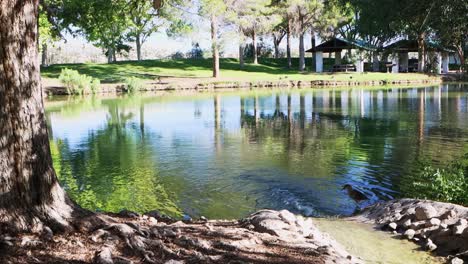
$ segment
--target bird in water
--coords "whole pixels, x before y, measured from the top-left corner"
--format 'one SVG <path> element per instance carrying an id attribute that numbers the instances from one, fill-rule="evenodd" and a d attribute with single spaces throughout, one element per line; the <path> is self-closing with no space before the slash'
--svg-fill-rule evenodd
<path id="1" fill-rule="evenodd" d="M 366 195 L 359 191 L 355 189 L 349 184 L 345 184 L 342 189 L 343 190 L 347 190 L 347 192 L 351 199 L 358 203 L 369 199 Z"/>

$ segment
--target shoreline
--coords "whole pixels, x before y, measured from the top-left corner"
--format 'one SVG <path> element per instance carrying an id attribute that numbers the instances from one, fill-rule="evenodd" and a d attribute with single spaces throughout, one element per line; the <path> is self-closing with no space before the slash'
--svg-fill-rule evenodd
<path id="1" fill-rule="evenodd" d="M 286 210 L 278 211 L 263 209 L 241 220 L 209 220 L 205 218 L 182 221 L 164 216 L 155 211 L 141 214 L 125 211 L 118 213 L 97 213 L 96 217 L 109 224 L 94 226 L 89 233 L 77 232 L 69 234 L 20 234 L 15 236 L 4 232 L 0 238 L 0 244 L 4 244 L 4 252 L 0 257 L 2 263 L 34 262 L 75 263 L 141 263 L 139 262 L 174 264 L 197 263 L 365 263 L 365 257 L 352 253 L 332 235 L 324 231 L 320 221 L 326 220 L 295 215 Z M 463 264 L 468 258 L 468 208 L 459 205 L 416 199 L 396 199 L 372 205 L 354 216 L 338 218 L 340 220 L 366 224 L 370 227 L 368 232 L 389 231 L 393 236 L 380 236 L 394 244 L 399 240 L 407 240 L 420 246 L 437 263 Z M 386 255 L 393 257 L 392 248 L 384 248 Z M 344 236 L 345 242 L 353 238 Z M 411 250 L 404 254 L 413 254 Z"/>
<path id="2" fill-rule="evenodd" d="M 458 79 L 458 75 L 454 76 L 428 76 L 427 78 L 417 79 L 387 80 L 372 80 L 362 81 L 349 79 L 349 81 L 337 80 L 299 80 L 251 81 L 217 80 L 205 80 L 202 78 L 169 78 L 163 81 L 148 81 L 144 83 L 144 88 L 139 91 L 141 92 L 178 91 L 185 91 L 189 90 L 194 91 L 232 90 L 264 89 L 279 88 L 316 88 L 320 89 L 342 87 L 371 87 L 393 85 L 400 85 L 404 86 L 417 85 L 435 85 L 456 82 L 463 82 L 463 78 Z M 63 95 L 69 95 L 65 87 L 56 79 L 42 78 L 43 93 L 48 96 Z M 106 83 L 101 85 L 101 90 L 96 94 L 122 94 L 127 93 L 123 83 Z"/>

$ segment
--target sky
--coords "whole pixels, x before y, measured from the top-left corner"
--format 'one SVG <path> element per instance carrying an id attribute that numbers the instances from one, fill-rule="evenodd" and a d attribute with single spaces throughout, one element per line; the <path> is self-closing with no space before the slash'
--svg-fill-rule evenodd
<path id="1" fill-rule="evenodd" d="M 142 51 L 144 59 L 155 59 L 168 57 L 178 51 L 185 53 L 191 50 L 193 43 L 198 43 L 203 50 L 209 50 L 211 46 L 210 27 L 209 21 L 201 18 L 195 19 L 191 17 L 194 29 L 191 33 L 183 37 L 168 37 L 163 29 L 153 34 L 143 46 Z M 63 40 L 57 42 L 54 46 L 49 48 L 51 54 L 50 63 L 64 63 L 99 62 L 105 62 L 106 58 L 101 49 L 95 47 L 82 36 L 74 37 L 71 35 L 65 35 Z M 223 27 L 220 31 L 222 57 L 238 57 L 238 41 L 235 32 L 229 27 Z M 298 54 L 298 42 L 297 38 L 292 38 L 292 54 Z M 265 43 L 273 48 L 273 44 L 271 36 L 263 36 Z M 136 59 L 136 50 L 133 48 L 125 59 Z M 311 48 L 310 37 L 306 35 L 305 44 L 306 49 Z M 286 39 L 284 38 L 280 46 L 280 49 L 286 50 Z M 246 43 L 251 43 L 250 38 L 247 38 Z M 132 43 L 128 43 L 133 47 L 136 46 Z"/>

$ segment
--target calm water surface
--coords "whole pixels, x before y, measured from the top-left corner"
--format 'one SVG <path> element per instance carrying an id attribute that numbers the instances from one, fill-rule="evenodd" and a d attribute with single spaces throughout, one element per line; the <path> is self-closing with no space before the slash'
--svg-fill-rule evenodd
<path id="1" fill-rule="evenodd" d="M 352 184 L 368 195 L 372 202 L 400 196 L 400 184 L 418 160 L 429 159 L 440 164 L 462 154 L 468 143 L 468 85 L 444 85 L 436 87 L 396 89 L 296 90 L 182 95 L 136 96 L 113 99 L 97 98 L 52 100 L 46 104 L 54 164 L 63 185 L 74 199 L 86 208 L 105 211 L 118 211 L 125 209 L 142 212 L 156 209 L 175 216 L 187 215 L 214 218 L 240 218 L 260 208 L 286 209 L 309 216 L 352 214 L 357 206 L 340 188 L 345 184 Z"/>

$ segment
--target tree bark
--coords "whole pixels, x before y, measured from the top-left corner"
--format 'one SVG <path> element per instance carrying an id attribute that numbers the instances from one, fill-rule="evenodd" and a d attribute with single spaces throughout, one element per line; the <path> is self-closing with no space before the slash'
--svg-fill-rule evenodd
<path id="1" fill-rule="evenodd" d="M 107 55 L 107 57 L 108 63 L 112 63 L 113 61 L 113 50 L 112 48 L 108 48 Z"/>
<path id="2" fill-rule="evenodd" d="M 48 49 L 47 43 L 43 43 L 42 45 L 41 64 L 43 66 L 48 66 L 47 57 L 48 59 L 48 52 L 47 47 Z"/>
<path id="3" fill-rule="evenodd" d="M 273 34 L 274 49 L 274 53 L 275 59 L 278 59 L 280 55 L 279 54 L 279 43 L 278 38 L 274 35 Z"/>
<path id="4" fill-rule="evenodd" d="M 256 33 L 255 29 L 253 29 L 252 34 L 253 53 L 253 64 L 258 64 L 258 57 L 257 48 Z"/>
<path id="5" fill-rule="evenodd" d="M 244 45 L 245 44 L 241 43 L 239 45 L 239 58 L 240 68 L 243 69 L 245 65 L 244 58 Z"/>
<path id="6" fill-rule="evenodd" d="M 304 33 L 301 33 L 299 37 L 299 71 L 304 71 L 305 69 L 305 57 L 304 40 Z"/>
<path id="7" fill-rule="evenodd" d="M 378 56 L 378 51 L 374 51 L 373 54 L 373 72 L 379 72 L 380 68 L 380 64 Z"/>
<path id="8" fill-rule="evenodd" d="M 458 45 L 456 45 L 457 53 L 458 57 L 459 55 L 460 61 L 460 72 L 463 72 L 464 68 L 465 62 L 464 52 L 462 44 Z M 465 71 L 468 71 L 468 69 L 465 69 Z"/>
<path id="9" fill-rule="evenodd" d="M 219 53 L 217 39 L 217 19 L 216 17 L 213 13 L 211 16 L 211 34 L 213 59 L 213 77 L 218 79 L 219 75 Z"/>
<path id="10" fill-rule="evenodd" d="M 301 31 L 299 37 L 299 71 L 304 71 L 305 69 L 305 56 L 304 37 L 304 29 L 303 16 L 300 16 L 301 23 L 301 27 L 300 29 Z"/>
<path id="11" fill-rule="evenodd" d="M 142 44 L 141 41 L 140 36 L 141 35 L 137 34 L 135 42 L 136 42 L 137 58 L 138 61 L 141 61 L 142 59 L 141 52 L 141 48 Z"/>
<path id="12" fill-rule="evenodd" d="M 287 51 L 286 49 L 287 57 L 287 64 L 288 69 L 291 69 L 292 67 L 291 50 L 291 26 L 289 18 L 288 17 L 287 32 Z"/>
<path id="13" fill-rule="evenodd" d="M 425 70 L 425 35 L 427 35 L 423 32 L 418 35 L 418 40 L 417 38 L 418 46 L 418 72 L 424 72 Z"/>
<path id="14" fill-rule="evenodd" d="M 312 29 L 311 34 L 311 44 L 313 52 L 315 50 L 316 44 L 316 39 L 314 31 Z M 311 66 L 311 70 L 312 69 L 316 67 L 316 63 L 315 52 L 314 52 L 313 53 Z"/>
<path id="15" fill-rule="evenodd" d="M 9 227 L 31 231 L 41 223 L 45 223 L 54 228 L 62 228 L 67 227 L 76 207 L 71 202 L 59 184 L 52 165 L 47 128 L 45 120 L 40 81 L 37 40 L 37 20 L 39 0 L 24 1 L 20 0 L 2 0 L 0 4 L 0 147 L 0 223 L 10 225 Z"/>

